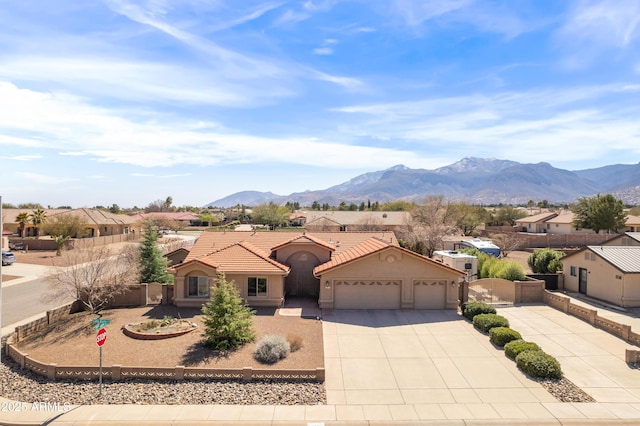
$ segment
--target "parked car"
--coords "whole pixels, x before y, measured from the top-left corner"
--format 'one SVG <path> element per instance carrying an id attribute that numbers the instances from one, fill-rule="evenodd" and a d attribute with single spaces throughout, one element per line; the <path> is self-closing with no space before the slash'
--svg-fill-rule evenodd
<path id="1" fill-rule="evenodd" d="M 24 243 L 20 242 L 11 242 L 10 240 L 9 244 L 9 248 L 12 250 L 24 250 Z"/>
<path id="2" fill-rule="evenodd" d="M 13 253 L 2 250 L 2 266 L 7 266 L 13 264 L 16 260 L 15 256 Z"/>

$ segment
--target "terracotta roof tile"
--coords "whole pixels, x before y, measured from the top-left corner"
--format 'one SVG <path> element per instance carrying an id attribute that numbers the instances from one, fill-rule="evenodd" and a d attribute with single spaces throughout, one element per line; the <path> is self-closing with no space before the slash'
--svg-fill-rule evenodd
<path id="1" fill-rule="evenodd" d="M 273 247 L 272 246 L 272 250 L 276 250 L 290 244 L 304 242 L 310 242 L 319 245 L 328 249 L 331 251 L 335 251 L 335 246 L 328 243 L 318 238 L 317 238 L 310 234 L 304 234 L 295 237 L 279 244 Z"/>
<path id="2" fill-rule="evenodd" d="M 268 254 L 250 243 L 244 242 L 238 242 L 193 259 L 184 262 L 180 265 L 176 266 L 175 269 L 179 269 L 192 262 L 198 262 L 215 268 L 221 272 L 230 273 L 258 272 L 267 273 L 288 274 L 290 268 L 270 258 Z"/>

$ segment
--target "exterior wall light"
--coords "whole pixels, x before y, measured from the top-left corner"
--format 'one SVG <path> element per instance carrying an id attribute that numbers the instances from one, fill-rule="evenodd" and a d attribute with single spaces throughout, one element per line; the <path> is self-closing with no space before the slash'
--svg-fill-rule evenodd
<path id="1" fill-rule="evenodd" d="M 330 282 L 331 281 L 327 280 L 325 282 L 325 288 L 330 288 Z"/>

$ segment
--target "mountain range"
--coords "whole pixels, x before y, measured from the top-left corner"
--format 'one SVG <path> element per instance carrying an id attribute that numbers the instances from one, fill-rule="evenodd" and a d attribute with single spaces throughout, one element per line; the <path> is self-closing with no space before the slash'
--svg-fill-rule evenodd
<path id="1" fill-rule="evenodd" d="M 610 193 L 627 204 L 640 205 L 640 163 L 629 165 L 620 164 L 591 169 L 571 171 L 557 168 L 545 162 L 526 164 L 507 160 L 467 157 L 453 164 L 433 170 L 413 169 L 400 165 L 383 170 L 363 174 L 355 177 L 346 182 L 325 189 L 280 195 L 269 192 L 247 191 L 239 192 L 209 203 L 208 206 L 229 207 L 241 204 L 251 206 L 273 201 L 278 204 L 298 202 L 304 206 L 310 206 L 315 200 L 321 204 L 337 205 L 342 202 L 359 204 L 368 200 L 382 202 L 397 200 L 418 201 L 430 195 L 441 195 L 453 200 L 462 200 L 477 204 L 526 204 L 529 200 L 538 201 L 546 200 L 552 204 L 571 203 L 582 197 Z"/>

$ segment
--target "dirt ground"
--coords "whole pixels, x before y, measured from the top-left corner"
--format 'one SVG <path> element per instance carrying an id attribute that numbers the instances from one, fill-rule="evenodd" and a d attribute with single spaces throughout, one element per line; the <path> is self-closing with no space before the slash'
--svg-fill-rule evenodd
<path id="1" fill-rule="evenodd" d="M 161 305 L 154 307 L 144 307 L 124 309 L 104 310 L 102 318 L 112 320 L 106 327 L 107 339 L 103 347 L 103 365 L 174 367 L 178 365 L 215 368 L 240 368 L 245 367 L 266 368 L 252 357 L 257 342 L 264 336 L 274 334 L 286 337 L 290 334 L 301 336 L 303 343 L 302 348 L 274 365 L 277 369 L 314 369 L 324 366 L 322 324 L 318 320 L 281 316 L 276 309 L 261 308 L 253 318 L 257 337 L 256 341 L 226 355 L 220 355 L 200 344 L 204 327 L 200 310 L 193 308 L 177 308 L 173 306 Z M 91 320 L 97 316 L 86 313 L 72 315 L 71 323 L 62 324 L 40 335 L 33 336 L 19 344 L 19 349 L 38 361 L 62 365 L 98 366 L 99 362 L 99 349 L 96 343 L 96 331 L 92 327 Z M 185 335 L 161 340 L 138 340 L 124 335 L 121 329 L 124 324 L 145 322 L 151 319 L 161 319 L 166 315 L 187 319 L 198 324 L 198 329 Z"/>

